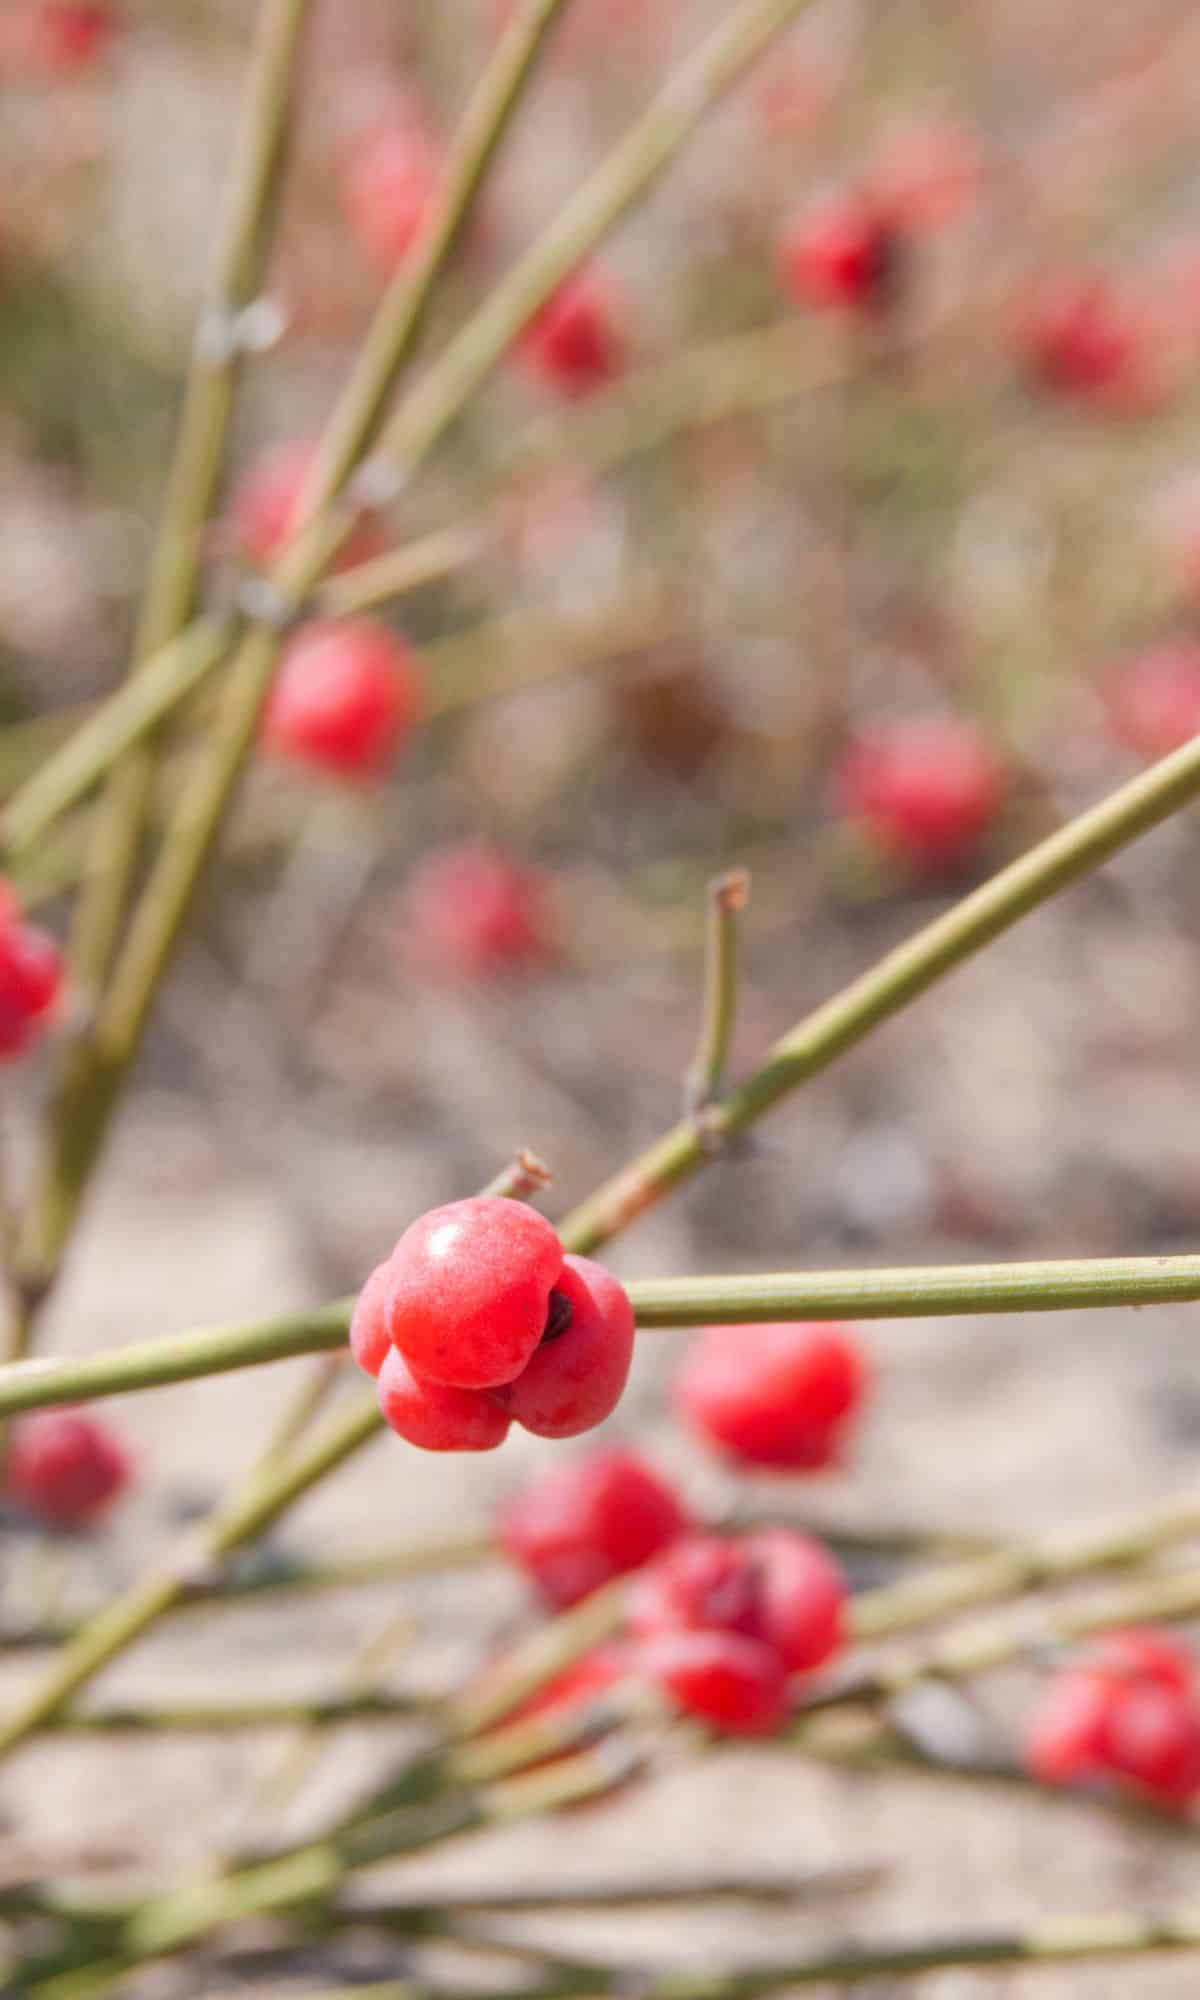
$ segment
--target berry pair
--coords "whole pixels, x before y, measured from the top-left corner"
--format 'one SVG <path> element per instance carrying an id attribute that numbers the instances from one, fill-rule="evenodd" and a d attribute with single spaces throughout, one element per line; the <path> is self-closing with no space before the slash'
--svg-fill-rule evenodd
<path id="1" fill-rule="evenodd" d="M 542 1437 L 567 1437 L 589 1430 L 611 1413 L 623 1392 L 632 1357 L 635 1328 L 628 1297 L 610 1273 L 586 1259 L 565 1255 L 554 1227 L 529 1207 L 500 1197 L 478 1196 L 429 1211 L 404 1233 L 389 1259 L 368 1278 L 353 1315 L 349 1339 L 358 1364 L 377 1379 L 381 1411 L 390 1427 L 415 1445 L 438 1451 L 495 1449 L 514 1421 Z"/>
<path id="2" fill-rule="evenodd" d="M 846 1428 L 861 1403 L 868 1384 L 868 1366 L 853 1329 L 835 1324 L 797 1322 L 709 1328 L 691 1350 L 675 1383 L 675 1402 L 681 1416 L 697 1432 L 737 1462 L 795 1472 L 819 1471 L 838 1462 Z"/>
<path id="3" fill-rule="evenodd" d="M 7 1496 L 33 1516 L 59 1529 L 82 1527 L 95 1521 L 126 1487 L 133 1473 L 129 1455 L 112 1433 L 87 1412 L 69 1409 L 45 1410 L 15 1423 L 4 1463 L 4 1488 Z"/>
<path id="4" fill-rule="evenodd" d="M 1030 1719 L 1023 1750 L 1027 1769 L 1042 1782 L 1058 1785 L 1103 1778 L 1163 1809 L 1182 1812 L 1200 1796 L 1200 1700 L 1197 1695 L 1194 1662 L 1186 1650 L 1168 1636 L 1152 1630 L 1131 1629 L 1106 1635 L 1086 1662 L 1065 1668 L 1048 1687 Z"/>
<path id="5" fill-rule="evenodd" d="M 53 1011 L 61 989 L 63 972 L 61 957 L 55 944 L 44 932 L 24 922 L 14 893 L 0 880 L 0 1061 L 14 1059 L 23 1053 L 44 1028 Z"/>

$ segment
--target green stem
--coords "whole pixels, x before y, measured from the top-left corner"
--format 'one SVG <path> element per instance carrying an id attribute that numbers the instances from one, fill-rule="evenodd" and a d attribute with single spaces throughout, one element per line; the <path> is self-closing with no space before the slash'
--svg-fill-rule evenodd
<path id="1" fill-rule="evenodd" d="M 214 339 L 197 338 L 186 389 L 175 452 L 162 505 L 132 662 L 133 677 L 182 631 L 191 613 L 204 551 L 204 536 L 223 470 L 228 426 L 240 372 L 237 342 L 221 336 L 231 317 L 252 303 L 262 282 L 284 162 L 294 72 L 311 0 L 262 0 L 209 294 L 208 316 Z M 137 858 L 153 777 L 153 755 L 148 749 L 134 752 L 113 776 L 89 851 L 73 942 L 73 968 L 84 989 L 98 990 L 115 946 Z"/>
<path id="2" fill-rule="evenodd" d="M 813 1012 L 773 1047 L 764 1066 L 715 1108 L 702 1135 L 691 1120 L 682 1120 L 573 1212 L 562 1227 L 574 1250 L 589 1253 L 661 1200 L 667 1192 L 711 1162 L 713 1138 L 732 1137 L 1020 919 L 1200 794 L 1200 738 L 1192 740 L 1034 847 L 890 953 L 871 969 Z"/>
<path id="3" fill-rule="evenodd" d="M 703 992 L 700 1030 L 696 1055 L 689 1070 L 686 1085 L 687 1110 L 694 1118 L 707 1109 L 720 1093 L 736 1019 L 738 915 L 744 910 L 749 896 L 750 878 L 745 868 L 735 868 L 713 879 L 708 886 Z"/>
<path id="4" fill-rule="evenodd" d="M 754 1273 L 629 1281 L 626 1287 L 639 1327 L 646 1330 L 718 1323 L 759 1323 L 827 1318 L 883 1319 L 1131 1307 L 1200 1300 L 1200 1255 L 816 1272 Z M 0 1416 L 67 1401 L 76 1402 L 172 1384 L 309 1354 L 336 1352 L 346 1345 L 352 1298 L 271 1320 L 158 1337 L 108 1352 L 57 1359 L 31 1359 L 0 1368 Z"/>

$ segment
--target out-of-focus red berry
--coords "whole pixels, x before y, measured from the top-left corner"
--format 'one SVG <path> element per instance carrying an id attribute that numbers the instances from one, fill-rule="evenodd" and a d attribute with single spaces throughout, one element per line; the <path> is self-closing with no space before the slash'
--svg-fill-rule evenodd
<path id="1" fill-rule="evenodd" d="M 1101 683 L 1101 696 L 1112 735 L 1125 747 L 1149 761 L 1169 754 L 1200 732 L 1200 644 L 1180 640 L 1152 646 L 1124 663 L 1108 671 Z"/>
<path id="2" fill-rule="evenodd" d="M 1155 329 L 1146 313 L 1109 278 L 1096 272 L 1058 274 L 1032 290 L 1018 315 L 1017 344 L 1026 371 L 1036 385 L 1065 397 L 1092 402 L 1115 412 L 1139 415 L 1161 403 L 1172 385 L 1155 342 Z"/>
<path id="3" fill-rule="evenodd" d="M 722 1734 L 754 1737 L 772 1734 L 779 1728 L 787 1713 L 787 1677 L 782 1663 L 767 1644 L 724 1629 L 679 1629 L 662 1631 L 643 1639 L 632 1652 L 635 1665 L 658 1684 L 681 1711 L 705 1722 Z"/>
<path id="4" fill-rule="evenodd" d="M 1010 780 L 1006 765 L 985 734 L 972 722 L 945 717 L 930 717 L 862 730 L 845 749 L 833 773 L 835 806 L 882 852 L 919 870 L 937 870 L 963 860 L 989 827 L 1005 800 Z"/>
<path id="5" fill-rule="evenodd" d="M 563 1271 L 563 1249 L 553 1226 L 529 1206 L 500 1197 L 477 1196 L 431 1210 L 414 1222 L 399 1240 L 388 1263 L 390 1282 L 386 1308 L 390 1339 L 421 1378 L 461 1388 L 492 1388 L 513 1382 L 530 1361 L 546 1329 L 552 1293 Z"/>
<path id="6" fill-rule="evenodd" d="M 1098 1771 L 1103 1757 L 1104 1730 L 1111 1701 L 1111 1684 L 1104 1675 L 1076 1669 L 1056 1677 L 1044 1691 L 1028 1719 L 1024 1736 L 1023 1759 L 1029 1774 L 1044 1784 L 1063 1785 L 1089 1778 Z"/>
<path id="7" fill-rule="evenodd" d="M 12 0 L 0 13 L 0 77 L 59 84 L 83 76 L 100 65 L 109 55 L 121 29 L 121 18 L 115 9 L 99 0 Z"/>
<path id="8" fill-rule="evenodd" d="M 428 976 L 466 982 L 552 963 L 557 955 L 556 923 L 547 878 L 535 867 L 480 843 L 468 842 L 431 853 L 413 870 L 402 899 L 400 941 L 403 958 Z"/>
<path id="9" fill-rule="evenodd" d="M 799 306 L 820 311 L 838 311 L 866 318 L 879 318 L 895 301 L 901 245 L 895 226 L 870 194 L 861 190 L 830 190 L 808 203 L 785 224 L 777 244 L 777 266 L 782 287 Z"/>
<path id="10" fill-rule="evenodd" d="M 628 1649 L 615 1642 L 593 1649 L 573 1662 L 525 1699 L 510 1715 L 509 1720 L 514 1721 L 577 1707 L 605 1693 L 630 1675 L 632 1664 Z"/>
<path id="11" fill-rule="evenodd" d="M 124 1446 L 97 1419 L 82 1410 L 62 1409 L 36 1413 L 14 1423 L 4 1467 L 4 1484 L 8 1496 L 40 1519 L 58 1527 L 82 1526 L 97 1519 L 129 1484 L 133 1464 Z"/>
<path id="12" fill-rule="evenodd" d="M 379 1407 L 387 1426 L 412 1445 L 433 1452 L 478 1452 L 494 1449 L 504 1441 L 511 1422 L 497 1398 L 485 1391 L 436 1384 L 417 1376 L 399 1351 L 392 1347 L 382 1361 L 377 1382 Z"/>
<path id="13" fill-rule="evenodd" d="M 1168 1634 L 1137 1628 L 1109 1633 L 1094 1645 L 1085 1664 L 1068 1667 L 1055 1678 L 1034 1708 L 1025 1733 L 1024 1760 L 1031 1773 L 1045 1783 L 1062 1784 L 1108 1776 L 1125 1789 L 1169 1811 L 1183 1810 L 1200 1797 L 1200 1712 L 1194 1663 L 1189 1653 Z"/>
<path id="14" fill-rule="evenodd" d="M 441 182 L 444 163 L 443 150 L 427 132 L 408 122 L 397 126 L 381 125 L 362 133 L 347 151 L 339 176 L 341 208 L 351 230 L 378 272 L 389 276 L 407 259 L 425 224 Z"/>
<path id="15" fill-rule="evenodd" d="M 811 1672 L 831 1659 L 842 1645 L 846 1584 L 837 1563 L 818 1542 L 781 1526 L 732 1540 L 709 1535 L 690 1535 L 677 1540 L 638 1575 L 630 1589 L 627 1618 L 631 1632 L 640 1637 L 681 1630 L 717 1630 L 752 1639 L 768 1647 L 786 1673 Z"/>
<path id="16" fill-rule="evenodd" d="M 937 234 L 964 219 L 978 203 L 984 179 L 984 168 L 978 142 L 968 129 L 947 121 L 932 119 L 898 128 L 883 138 L 868 175 L 871 192 L 882 213 L 903 236 Z"/>
<path id="17" fill-rule="evenodd" d="M 63 961 L 57 946 L 48 935 L 23 921 L 15 894 L 0 880 L 0 1060 L 20 1055 L 43 1029 L 58 1000 L 63 980 Z"/>
<path id="18" fill-rule="evenodd" d="M 384 1361 L 392 1348 L 387 1316 L 387 1301 L 390 1282 L 390 1267 L 385 1261 L 373 1270 L 360 1291 L 351 1316 L 349 1335 L 351 1351 L 358 1366 L 371 1377 L 378 1377 Z"/>
<path id="19" fill-rule="evenodd" d="M 551 1328 L 518 1376 L 500 1393 L 511 1416 L 535 1435 L 560 1438 L 578 1435 L 598 1425 L 615 1409 L 624 1391 L 632 1359 L 635 1334 L 634 1316 L 624 1287 L 603 1267 L 585 1258 L 567 1255 L 553 1288 Z M 566 1322 L 560 1332 L 552 1327 L 555 1312 Z"/>
<path id="20" fill-rule="evenodd" d="M 627 304 L 608 273 L 591 265 L 568 278 L 525 327 L 514 350 L 526 373 L 543 386 L 567 398 L 581 398 L 613 381 L 624 372 L 629 355 L 624 325 L 628 317 Z"/>
<path id="21" fill-rule="evenodd" d="M 545 1600 L 556 1608 L 569 1606 L 617 1576 L 637 1570 L 688 1528 L 688 1516 L 671 1486 L 632 1452 L 617 1449 L 593 1453 L 532 1480 L 509 1499 L 500 1512 L 496 1530 L 505 1553 L 533 1579 Z"/>
<path id="22" fill-rule="evenodd" d="M 315 465 L 319 448 L 316 439 L 287 439 L 266 450 L 247 467 L 235 483 L 225 512 L 225 537 L 231 549 L 255 567 L 266 568 L 280 555 L 298 521 L 302 494 Z M 381 552 L 385 543 L 376 521 L 368 514 L 362 515 L 336 554 L 335 565 L 339 572 L 366 561 Z"/>
<path id="23" fill-rule="evenodd" d="M 340 779 L 369 779 L 381 775 L 391 764 L 418 720 L 422 703 L 421 670 L 414 651 L 387 626 L 364 619 L 316 620 L 299 628 L 284 650 L 264 711 L 261 738 L 265 751 Z"/>
<path id="24" fill-rule="evenodd" d="M 691 1427 L 731 1456 L 748 1463 L 798 1471 L 817 1470 L 837 1462 L 847 1424 L 860 1406 L 868 1381 L 867 1363 L 853 1328 L 823 1322 L 711 1327 L 698 1339 L 685 1360 L 675 1383 L 676 1406 Z"/>

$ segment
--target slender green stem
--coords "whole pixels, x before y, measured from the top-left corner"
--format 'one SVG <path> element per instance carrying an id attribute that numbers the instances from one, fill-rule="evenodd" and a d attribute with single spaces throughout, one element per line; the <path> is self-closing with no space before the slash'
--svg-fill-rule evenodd
<path id="1" fill-rule="evenodd" d="M 1193 739 L 1037 845 L 921 930 L 818 1009 L 774 1045 L 764 1066 L 716 1107 L 702 1135 L 691 1120 L 681 1121 L 575 1210 L 562 1227 L 575 1250 L 591 1252 L 712 1160 L 712 1139 L 733 1136 L 1012 925 L 1200 794 L 1200 739 Z"/>
<path id="2" fill-rule="evenodd" d="M 747 870 L 737 867 L 713 879 L 708 886 L 702 1011 L 697 1051 L 686 1080 L 686 1112 L 695 1118 L 716 1100 L 722 1085 L 736 1018 L 738 917 L 745 907 L 749 896 L 750 879 Z"/>
<path id="3" fill-rule="evenodd" d="M 232 319 L 253 301 L 261 285 L 282 175 L 297 56 L 311 0 L 262 0 L 204 322 L 196 342 L 133 654 L 134 676 L 180 633 L 191 613 L 204 551 L 204 534 L 222 476 L 228 427 L 240 370 L 239 346 L 232 334 Z M 134 752 L 113 776 L 89 850 L 73 939 L 74 974 L 87 989 L 98 990 L 115 946 L 137 857 L 152 782 L 153 756 L 147 749 Z"/>
<path id="4" fill-rule="evenodd" d="M 234 1695 L 215 1701 L 185 1700 L 162 1704 L 126 1704 L 74 1710 L 49 1725 L 56 1731 L 71 1735 L 210 1734 L 301 1727 L 323 1728 L 344 1724 L 385 1723 L 428 1714 L 432 1704 L 424 1697 L 366 1689 L 359 1692 L 276 1699 Z"/>
<path id="5" fill-rule="evenodd" d="M 647 1329 L 835 1317 L 877 1319 L 1131 1307 L 1200 1300 L 1200 1255 L 821 1272 L 753 1273 L 630 1281 L 626 1287 L 639 1327 Z M 0 1416 L 58 1403 L 93 1400 L 310 1354 L 335 1352 L 346 1345 L 352 1298 L 267 1321 L 185 1332 L 91 1355 L 25 1360 L 0 1369 Z"/>

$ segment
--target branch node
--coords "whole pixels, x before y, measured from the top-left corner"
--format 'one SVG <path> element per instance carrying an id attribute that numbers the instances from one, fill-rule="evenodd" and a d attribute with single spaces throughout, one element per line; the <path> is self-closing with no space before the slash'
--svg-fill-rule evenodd
<path id="1" fill-rule="evenodd" d="M 197 360 L 212 366 L 226 366 L 244 355 L 265 353 L 278 343 L 288 326 L 288 316 L 278 301 L 261 296 L 242 306 L 222 302 L 209 306 L 200 317 L 195 334 L 194 349 Z"/>

